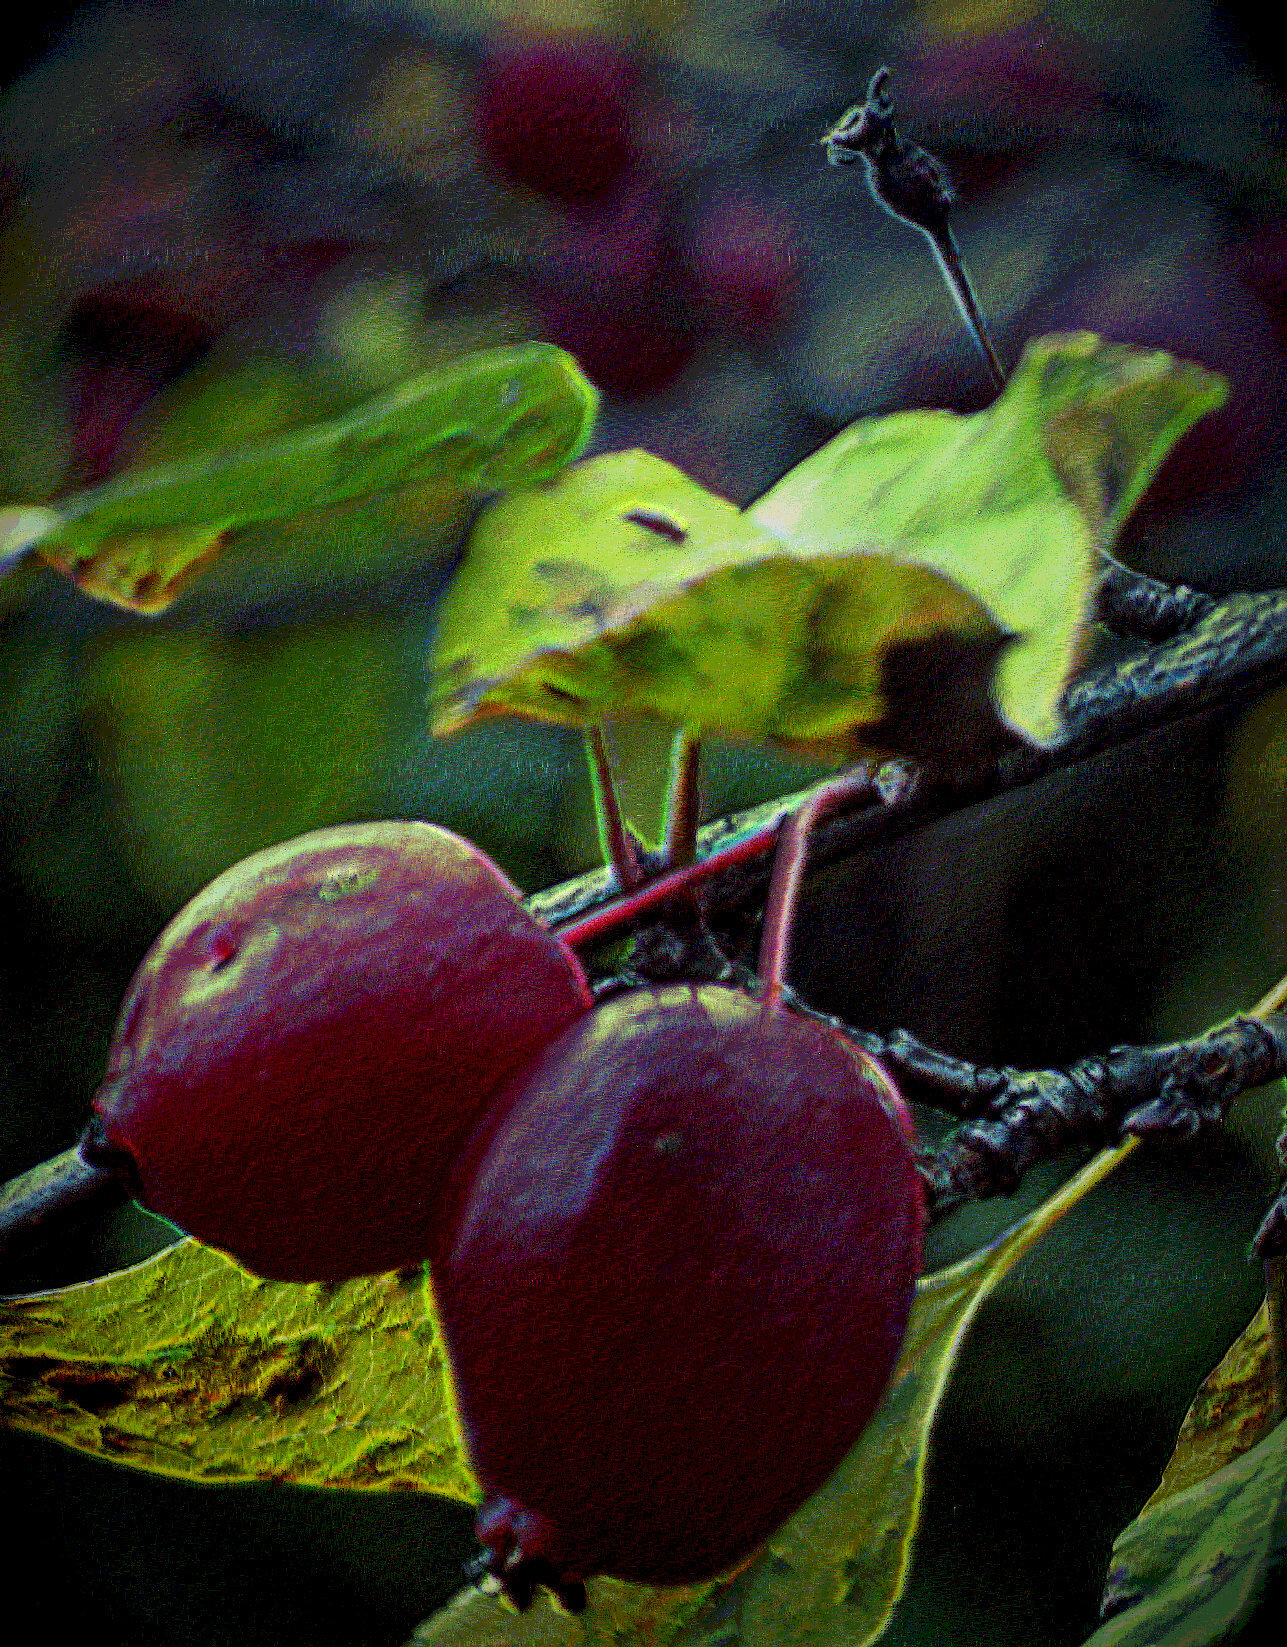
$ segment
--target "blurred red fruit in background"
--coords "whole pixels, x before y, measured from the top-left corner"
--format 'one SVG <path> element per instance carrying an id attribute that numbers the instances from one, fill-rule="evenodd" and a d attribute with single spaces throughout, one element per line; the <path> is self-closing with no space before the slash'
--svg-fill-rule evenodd
<path id="1" fill-rule="evenodd" d="M 606 191 L 630 163 L 632 152 L 627 106 L 636 73 L 628 57 L 609 42 L 591 35 L 571 34 L 561 37 L 512 36 L 491 47 L 482 64 L 475 130 L 489 158 L 511 178 L 547 195 L 564 200 L 590 199 Z"/>
<path id="2" fill-rule="evenodd" d="M 686 259 L 689 282 L 713 319 L 738 335 L 748 339 L 789 317 L 795 306 L 797 294 L 797 245 L 794 227 L 787 213 L 742 192 L 731 192 L 712 201 L 696 227 Z"/>

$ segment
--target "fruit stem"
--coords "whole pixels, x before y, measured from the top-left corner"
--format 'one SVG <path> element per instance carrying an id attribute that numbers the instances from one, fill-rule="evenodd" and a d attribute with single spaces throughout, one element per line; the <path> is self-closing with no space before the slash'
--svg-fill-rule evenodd
<path id="1" fill-rule="evenodd" d="M 601 848 L 605 860 L 614 870 L 620 889 L 626 893 L 636 888 L 644 877 L 637 843 L 623 816 L 601 726 L 596 724 L 586 728 L 585 738 Z"/>
<path id="2" fill-rule="evenodd" d="M 112 1168 L 87 1162 L 79 1144 L 30 1170 L 0 1187 L 0 1263 L 23 1257 L 46 1243 L 49 1239 L 131 1198 L 125 1179 Z"/>
<path id="3" fill-rule="evenodd" d="M 845 165 L 863 159 L 870 195 L 890 216 L 919 230 L 928 241 L 945 284 L 987 367 L 995 389 L 1000 392 L 1007 386 L 1004 373 L 949 221 L 956 193 L 942 164 L 922 147 L 900 136 L 894 124 L 894 106 L 887 89 L 891 71 L 883 66 L 871 77 L 864 102 L 850 107 L 820 141 L 832 165 Z"/>
<path id="4" fill-rule="evenodd" d="M 667 797 L 663 838 L 663 861 L 666 868 L 671 869 L 689 865 L 695 862 L 700 811 L 700 773 L 701 745 L 699 735 L 690 727 L 682 727 L 675 735 L 671 752 L 670 785 Z"/>
<path id="5" fill-rule="evenodd" d="M 867 800 L 879 793 L 872 764 L 865 761 L 820 787 L 781 825 L 766 903 L 762 936 L 757 965 L 766 1007 L 780 1006 L 785 985 L 792 929 L 797 909 L 799 891 L 807 861 L 809 839 L 816 824 L 838 806 L 850 800 Z"/>

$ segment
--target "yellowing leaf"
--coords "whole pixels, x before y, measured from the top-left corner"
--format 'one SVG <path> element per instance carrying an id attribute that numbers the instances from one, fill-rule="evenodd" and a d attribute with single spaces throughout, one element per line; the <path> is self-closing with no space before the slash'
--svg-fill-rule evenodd
<path id="1" fill-rule="evenodd" d="M 155 611 L 168 603 L 202 562 L 210 559 L 226 533 L 258 523 L 314 515 L 360 500 L 406 490 L 464 502 L 488 491 L 552 474 L 584 448 L 598 399 L 570 356 L 548 344 L 532 343 L 475 352 L 410 379 L 338 416 L 237 447 L 223 445 L 156 465 L 126 470 L 103 485 L 58 501 L 56 516 L 38 542 L 38 552 L 100 598 L 142 611 Z"/>
<path id="2" fill-rule="evenodd" d="M 748 511 L 740 512 L 656 457 L 637 451 L 605 455 L 492 505 L 475 525 L 465 559 L 440 608 L 435 652 L 434 730 L 445 734 L 485 714 L 518 713 L 569 725 L 589 725 L 614 712 L 646 712 L 728 737 L 773 741 L 828 761 L 890 751 L 960 765 L 986 755 L 1011 734 L 1042 745 L 1057 737 L 1061 696 L 1083 648 L 1097 563 L 1171 444 L 1225 393 L 1219 378 L 1168 356 L 1075 334 L 1032 344 L 997 404 L 982 413 L 916 412 L 858 422 L 789 473 Z"/>
<path id="3" fill-rule="evenodd" d="M 1274 1382 L 1266 1303 L 1202 1385 L 1182 1423 L 1173 1455 L 1166 1468 L 1160 1483 L 1140 1514 L 1145 1514 L 1167 1499 L 1201 1482 L 1259 1443 L 1276 1422 Z"/>
<path id="4" fill-rule="evenodd" d="M 191 581 L 216 560 L 228 535 L 224 529 L 178 528 L 109 535 L 100 540 L 94 552 L 79 559 L 41 544 L 39 552 L 47 564 L 66 575 L 85 593 L 103 601 L 148 615 L 166 610 Z"/>
<path id="5" fill-rule="evenodd" d="M 1102 1603 L 1109 1618 L 1087 1647 L 1202 1647 L 1229 1640 L 1253 1612 L 1265 1586 L 1287 1557 L 1287 1426 L 1277 1421 L 1267 1303 L 1202 1385 L 1181 1426 L 1175 1451 L 1156 1491 L 1116 1540 Z"/>
<path id="6" fill-rule="evenodd" d="M 655 1589 L 602 1578 L 590 1581 L 588 1611 L 578 1619 L 565 1616 L 543 1594 L 524 1615 L 515 1615 L 497 1596 L 467 1591 L 419 1627 L 413 1640 L 424 1647 L 714 1647 L 778 1647 L 791 1643 L 823 1647 L 866 1647 L 881 1636 L 904 1586 L 923 1492 L 927 1452 L 933 1419 L 964 1337 L 980 1305 L 999 1281 L 1053 1226 L 1134 1149 L 1132 1143 L 1100 1154 L 1033 1212 L 971 1257 L 920 1280 L 901 1356 L 885 1399 L 861 1439 L 823 1488 L 799 1510 L 739 1573 L 700 1585 Z"/>
<path id="7" fill-rule="evenodd" d="M 1268 1586 L 1287 1561 L 1287 1422 L 1280 1422 L 1254 1447 L 1187 1489 L 1173 1494 L 1132 1522 L 1116 1541 L 1103 1604 L 1111 1617 L 1090 1639 L 1086 1647 L 1219 1647 L 1234 1640 L 1255 1612 Z"/>
<path id="8" fill-rule="evenodd" d="M 337 1286 L 261 1282 L 218 1253 L 187 1239 L 137 1266 L 93 1282 L 26 1298 L 0 1300 L 0 1417 L 12 1427 L 48 1436 L 77 1449 L 154 1473 L 197 1482 L 274 1481 L 353 1488 L 427 1491 L 472 1501 L 474 1485 L 457 1447 L 447 1402 L 442 1356 L 419 1273 L 364 1278 Z"/>
<path id="9" fill-rule="evenodd" d="M 611 712 L 648 712 L 738 739 L 775 739 L 822 755 L 841 756 L 862 747 L 854 727 L 875 731 L 889 707 L 883 672 L 885 655 L 893 645 L 940 637 L 985 653 L 984 678 L 1002 637 L 978 602 L 934 571 L 875 555 L 789 547 L 658 457 L 635 450 L 606 455 L 571 468 L 555 481 L 501 499 L 487 509 L 470 536 L 466 559 L 440 605 L 434 657 L 437 733 L 451 732 L 488 713 L 519 713 L 565 725 L 590 725 Z"/>
<path id="10" fill-rule="evenodd" d="M 980 413 L 912 412 L 859 421 L 794 468 L 747 512 L 755 523 L 817 553 L 836 552 L 864 540 L 884 544 L 890 554 L 930 568 L 972 592 L 1015 643 L 1002 653 L 993 689 L 1001 712 L 1027 739 L 1044 744 L 1058 731 L 1058 699 L 1081 654 L 1094 571 L 1169 450 L 1200 416 L 1222 404 L 1228 390 L 1224 380 L 1200 367 L 1157 351 L 1104 342 L 1089 332 L 1046 337 L 1029 344 L 1001 397 Z"/>

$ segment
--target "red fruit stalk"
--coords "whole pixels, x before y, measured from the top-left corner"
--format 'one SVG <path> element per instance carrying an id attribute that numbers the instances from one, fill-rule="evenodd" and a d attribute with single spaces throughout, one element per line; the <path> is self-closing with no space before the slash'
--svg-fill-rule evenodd
<path id="1" fill-rule="evenodd" d="M 455 1149 L 502 1080 L 591 1005 L 584 973 L 570 949 L 522 908 L 519 893 L 477 847 L 424 822 L 381 822 L 321 830 L 252 856 L 217 878 L 175 917 L 144 960 L 126 998 L 96 1106 L 99 1136 L 89 1153 L 129 1162 L 143 1203 L 201 1240 L 227 1250 L 259 1275 L 282 1280 L 336 1279 L 408 1266 L 426 1258 L 436 1191 Z"/>

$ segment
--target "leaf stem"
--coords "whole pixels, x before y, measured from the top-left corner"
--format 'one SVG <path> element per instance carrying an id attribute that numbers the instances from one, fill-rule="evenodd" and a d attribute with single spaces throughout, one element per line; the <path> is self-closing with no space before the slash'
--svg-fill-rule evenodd
<path id="1" fill-rule="evenodd" d="M 700 784 L 701 744 L 699 734 L 690 727 L 683 727 L 676 734 L 672 745 L 669 789 L 667 797 L 663 833 L 663 862 L 668 869 L 683 867 L 695 862 L 700 812 Z"/>
<path id="2" fill-rule="evenodd" d="M 614 870 L 619 888 L 628 893 L 641 883 L 643 872 L 637 843 L 622 814 L 618 793 L 601 727 L 596 724 L 586 729 L 585 738 L 601 848 L 606 861 Z"/>

